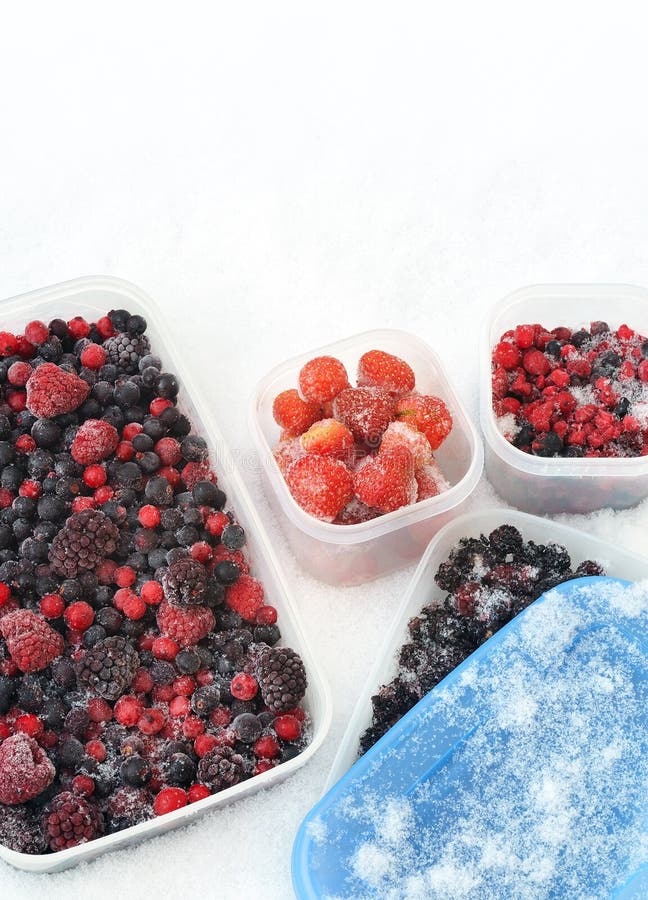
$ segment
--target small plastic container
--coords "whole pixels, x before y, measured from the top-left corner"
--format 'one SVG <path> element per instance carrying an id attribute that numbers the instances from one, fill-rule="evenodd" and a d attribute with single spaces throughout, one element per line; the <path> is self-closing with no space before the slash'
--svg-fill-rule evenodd
<path id="1" fill-rule="evenodd" d="M 420 562 L 398 610 L 373 667 L 366 680 L 340 744 L 325 786 L 325 793 L 345 774 L 358 758 L 359 740 L 372 721 L 372 709 L 371 698 L 381 686 L 390 682 L 398 672 L 398 653 L 402 644 L 408 640 L 408 622 L 425 606 L 435 601 L 441 603 L 447 594 L 436 585 L 434 578 L 439 566 L 462 537 L 478 538 L 482 533 L 487 535 L 495 528 L 504 523 L 517 527 L 526 541 L 532 540 L 538 543 L 554 542 L 565 546 L 569 552 L 574 566 L 586 559 L 595 559 L 604 565 L 607 575 L 632 581 L 638 581 L 648 578 L 648 559 L 588 535 L 579 530 L 534 516 L 508 509 L 492 509 L 461 516 L 441 530 L 431 542 Z"/>
<path id="2" fill-rule="evenodd" d="M 246 531 L 253 574 L 263 582 L 267 594 L 278 611 L 283 643 L 295 649 L 303 658 L 309 682 L 304 704 L 312 720 L 312 735 L 310 744 L 295 758 L 248 780 L 174 812 L 69 849 L 39 856 L 19 853 L 0 845 L 0 858 L 18 868 L 33 872 L 55 872 L 92 859 L 108 851 L 130 846 L 142 840 L 192 822 L 202 815 L 284 780 L 307 762 L 320 747 L 330 727 L 332 706 L 329 690 L 308 646 L 269 539 L 216 424 L 211 405 L 207 404 L 196 386 L 200 374 L 191 372 L 188 357 L 180 355 L 174 345 L 169 331 L 148 296 L 128 282 L 108 277 L 88 277 L 71 281 L 2 301 L 0 305 L 0 327 L 20 331 L 32 319 L 50 320 L 55 317 L 70 318 L 79 314 L 93 321 L 113 308 L 125 308 L 146 318 L 152 351 L 161 357 L 166 368 L 178 375 L 181 386 L 177 404 L 189 417 L 196 432 L 207 440 L 212 463 L 233 510 Z"/>
<path id="3" fill-rule="evenodd" d="M 436 353 L 420 339 L 400 330 L 373 330 L 356 335 L 291 359 L 274 368 L 259 382 L 250 411 L 250 426 L 262 465 L 267 495 L 272 508 L 286 534 L 294 555 L 312 576 L 333 585 L 359 584 L 386 574 L 418 559 L 432 536 L 444 525 L 460 513 L 467 499 L 478 483 L 483 467 L 483 449 L 477 432 L 450 382 Z M 346 367 L 352 382 L 361 356 L 371 349 L 380 349 L 405 359 L 415 371 L 417 391 L 442 397 L 453 416 L 453 430 L 434 455 L 452 488 L 440 495 L 364 523 L 352 525 L 337 525 L 320 521 L 302 510 L 292 497 L 272 455 L 272 449 L 279 439 L 280 430 L 272 416 L 273 399 L 282 391 L 297 387 L 299 371 L 306 362 L 318 355 L 329 355 L 339 358 Z"/>
<path id="4" fill-rule="evenodd" d="M 584 513 L 607 506 L 620 509 L 634 506 L 648 495 L 648 457 L 624 458 L 542 458 L 523 452 L 508 442 L 499 429 L 492 409 L 491 352 L 503 333 L 517 325 L 538 322 L 548 328 L 589 326 L 590 321 L 603 320 L 615 328 L 624 323 L 648 337 L 648 289 L 628 285 L 556 285 L 527 286 L 507 296 L 494 307 L 483 329 L 481 351 L 481 389 L 480 418 L 485 441 L 486 474 L 497 491 L 507 502 L 520 509 L 537 514 Z"/>

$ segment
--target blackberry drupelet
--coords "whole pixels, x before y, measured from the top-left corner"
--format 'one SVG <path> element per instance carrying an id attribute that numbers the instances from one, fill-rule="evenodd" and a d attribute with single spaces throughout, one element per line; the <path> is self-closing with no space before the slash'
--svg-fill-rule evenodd
<path id="1" fill-rule="evenodd" d="M 132 643 L 123 637 L 117 635 L 108 637 L 94 645 L 77 663 L 77 677 L 79 685 L 92 691 L 107 700 L 114 701 L 122 694 L 132 681 L 139 664 L 139 656 Z"/>
<path id="2" fill-rule="evenodd" d="M 275 647 L 263 650 L 257 660 L 258 682 L 260 687 L 262 698 L 267 707 L 274 712 L 281 712 L 297 706 L 303 697 L 307 686 L 307 680 L 303 662 L 297 653 L 289 648 Z"/>
<path id="3" fill-rule="evenodd" d="M 49 555 L 50 564 L 54 572 L 64 578 L 75 578 L 81 569 L 91 570 L 116 551 L 120 531 L 102 511 L 93 509 L 86 509 L 70 516 L 51 544 Z"/>

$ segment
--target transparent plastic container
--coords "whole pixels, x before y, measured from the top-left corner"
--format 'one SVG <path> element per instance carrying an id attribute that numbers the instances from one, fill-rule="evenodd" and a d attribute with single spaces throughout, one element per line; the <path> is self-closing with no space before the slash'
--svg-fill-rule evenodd
<path id="1" fill-rule="evenodd" d="M 181 386 L 177 404 L 189 417 L 196 432 L 207 440 L 212 463 L 231 507 L 246 531 L 253 574 L 263 582 L 268 597 L 278 611 L 283 643 L 295 649 L 303 658 L 309 682 L 304 705 L 312 720 L 312 736 L 309 745 L 296 757 L 264 773 L 179 810 L 70 849 L 38 856 L 19 853 L 0 845 L 0 858 L 16 867 L 32 872 L 55 872 L 94 858 L 108 851 L 130 846 L 142 840 L 192 822 L 202 815 L 284 780 L 307 762 L 320 747 L 330 727 L 332 712 L 330 692 L 308 646 L 269 539 L 259 518 L 217 426 L 212 409 L 196 386 L 201 375 L 192 372 L 189 359 L 178 352 L 166 327 L 150 298 L 131 283 L 109 277 L 89 277 L 70 281 L 0 302 L 0 327 L 19 331 L 32 319 L 50 320 L 55 317 L 69 318 L 79 314 L 93 321 L 113 308 L 125 308 L 146 318 L 152 351 L 161 357 L 166 368 L 178 375 Z"/>
<path id="2" fill-rule="evenodd" d="M 648 495 L 648 457 L 624 458 L 542 458 L 523 452 L 507 441 L 498 428 L 492 408 L 491 367 L 491 351 L 504 332 L 518 325 L 538 322 L 548 328 L 589 326 L 590 321 L 603 320 L 615 328 L 624 323 L 648 337 L 648 289 L 628 285 L 556 285 L 527 286 L 507 296 L 495 306 L 486 323 L 482 335 L 480 372 L 481 386 L 480 417 L 485 443 L 486 474 L 500 496 L 516 507 L 536 514 L 585 513 L 607 506 L 620 509 L 634 506 Z"/>
<path id="3" fill-rule="evenodd" d="M 259 383 L 251 405 L 250 425 L 261 463 L 269 502 L 285 533 L 294 554 L 304 568 L 316 578 L 334 585 L 359 584 L 386 574 L 418 559 L 432 536 L 445 524 L 461 513 L 467 499 L 478 483 L 483 467 L 483 449 L 477 432 L 450 382 L 436 353 L 422 340 L 403 331 L 386 329 L 365 332 L 295 357 L 274 368 Z M 299 371 L 306 362 L 318 355 L 332 355 L 343 362 L 353 383 L 359 358 L 371 349 L 380 349 L 405 359 L 415 372 L 417 391 L 442 397 L 453 416 L 453 429 L 434 456 L 451 486 L 449 490 L 437 496 L 366 522 L 353 525 L 339 525 L 323 522 L 306 513 L 294 500 L 272 455 L 272 447 L 278 442 L 280 431 L 272 416 L 273 399 L 282 391 L 297 387 Z"/>
<path id="4" fill-rule="evenodd" d="M 376 661 L 364 684 L 337 752 L 323 792 L 327 793 L 358 759 L 359 739 L 372 722 L 372 709 L 371 698 L 381 686 L 390 682 L 398 673 L 398 654 L 401 647 L 408 639 L 408 622 L 425 606 L 436 601 L 440 604 L 448 594 L 436 585 L 434 578 L 439 566 L 462 537 L 478 538 L 482 534 L 488 534 L 501 524 L 510 524 L 518 528 L 525 541 L 532 540 L 537 543 L 555 542 L 566 547 L 570 554 L 573 567 L 586 559 L 594 559 L 604 565 L 607 575 L 630 581 L 638 581 L 648 578 L 648 559 L 586 534 L 574 528 L 510 509 L 490 509 L 463 515 L 446 526 L 434 537 L 421 560 L 396 614 L 391 627 L 376 657 Z"/>

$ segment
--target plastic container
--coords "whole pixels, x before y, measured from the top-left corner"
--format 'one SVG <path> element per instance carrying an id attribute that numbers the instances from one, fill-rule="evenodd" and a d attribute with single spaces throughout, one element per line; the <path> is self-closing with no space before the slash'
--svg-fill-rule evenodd
<path id="1" fill-rule="evenodd" d="M 130 283 L 110 277 L 89 277 L 70 281 L 0 302 L 0 327 L 19 330 L 32 319 L 50 320 L 55 317 L 69 318 L 79 314 L 93 321 L 113 308 L 125 308 L 146 318 L 152 351 L 161 357 L 166 368 L 178 375 L 181 387 L 177 403 L 189 417 L 195 430 L 207 440 L 211 459 L 221 485 L 247 534 L 253 574 L 263 582 L 268 596 L 278 611 L 283 643 L 292 647 L 303 657 L 309 681 L 304 704 L 313 722 L 311 743 L 297 757 L 251 779 L 176 811 L 73 848 L 40 856 L 17 853 L 0 845 L 0 858 L 16 867 L 33 872 L 55 872 L 94 858 L 108 851 L 130 846 L 139 841 L 192 822 L 202 815 L 285 779 L 306 763 L 320 747 L 330 727 L 332 708 L 329 690 L 307 644 L 269 539 L 216 424 L 212 410 L 195 385 L 200 375 L 191 373 L 189 360 L 179 354 L 164 323 L 147 295 Z"/>
<path id="2" fill-rule="evenodd" d="M 259 382 L 251 407 L 250 426 L 262 465 L 269 502 L 283 529 L 295 556 L 309 573 L 322 581 L 336 585 L 358 584 L 386 574 L 418 559 L 432 536 L 445 524 L 460 513 L 466 500 L 478 483 L 483 466 L 483 449 L 476 430 L 451 384 L 436 353 L 419 338 L 398 330 L 375 330 L 362 333 L 298 356 L 276 367 Z M 318 355 L 333 355 L 344 363 L 352 381 L 360 356 L 371 349 L 380 349 L 403 358 L 410 364 L 416 374 L 416 387 L 420 392 L 440 396 L 448 406 L 453 418 L 453 431 L 434 454 L 451 487 L 447 492 L 364 523 L 352 525 L 336 525 L 318 520 L 301 509 L 292 497 L 272 455 L 272 448 L 278 441 L 280 432 L 272 416 L 272 401 L 280 392 L 297 386 L 299 371 L 306 362 Z"/>
<path id="3" fill-rule="evenodd" d="M 619 889 L 634 890 L 647 854 L 640 837 L 648 811 L 645 795 L 646 767 L 636 764 L 647 752 L 646 711 L 648 664 L 645 654 L 646 611 L 622 604 L 631 581 L 590 576 L 564 583 L 541 597 L 487 641 L 432 690 L 348 771 L 304 818 L 293 848 L 293 882 L 298 899 L 389 895 L 396 884 L 409 896 L 438 896 L 433 886 L 443 879 L 439 895 L 447 896 L 450 881 L 458 896 L 552 896 L 616 896 Z M 465 868 L 473 889 L 461 890 L 455 879 Z M 601 770 L 592 771 L 604 752 L 614 748 Z M 562 788 L 567 797 L 561 803 L 553 792 Z M 436 863 L 435 881 L 428 880 Z M 520 680 L 512 684 L 509 672 Z"/>
<path id="4" fill-rule="evenodd" d="M 340 744 L 325 786 L 327 792 L 357 760 L 360 738 L 372 721 L 371 698 L 381 686 L 390 682 L 398 672 L 398 652 L 408 637 L 407 623 L 425 606 L 435 601 L 441 603 L 448 595 L 435 584 L 434 577 L 439 566 L 462 537 L 478 537 L 505 523 L 517 526 L 526 541 L 532 540 L 538 543 L 556 542 L 566 547 L 575 565 L 589 558 L 599 561 L 604 565 L 608 575 L 635 581 L 648 578 L 648 558 L 644 558 L 567 526 L 509 509 L 492 509 L 464 515 L 452 522 L 436 535 L 423 556 L 394 618 L 393 624 L 376 656 L 376 661 L 364 684 Z"/>
<path id="5" fill-rule="evenodd" d="M 486 474 L 501 497 L 516 507 L 536 514 L 585 513 L 607 506 L 620 509 L 631 507 L 648 496 L 648 457 L 624 458 L 542 458 L 523 452 L 507 441 L 498 428 L 492 408 L 491 372 L 491 352 L 503 333 L 519 324 L 539 322 L 547 328 L 588 326 L 590 321 L 603 320 L 615 328 L 624 323 L 648 336 L 648 289 L 626 285 L 555 285 L 527 286 L 507 296 L 494 307 L 483 329 L 481 351 L 481 424 L 485 442 Z"/>

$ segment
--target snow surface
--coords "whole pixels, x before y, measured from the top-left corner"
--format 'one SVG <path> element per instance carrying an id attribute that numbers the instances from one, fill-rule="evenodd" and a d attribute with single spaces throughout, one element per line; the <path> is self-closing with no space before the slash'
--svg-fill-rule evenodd
<path id="1" fill-rule="evenodd" d="M 119 884 L 133 897 L 290 900 L 290 848 L 298 823 L 318 797 L 359 690 L 413 569 L 365 586 L 336 591 L 307 577 L 290 554 L 263 497 L 246 423 L 247 405 L 257 379 L 282 359 L 371 327 L 398 327 L 420 336 L 438 352 L 476 421 L 479 329 L 488 306 L 517 287 L 536 282 L 648 282 L 648 121 L 642 113 L 648 68 L 639 6 L 622 1 L 612 6 L 550 0 L 535 7 L 512 2 L 435 4 L 328 3 L 210 4 L 111 3 L 109 7 L 63 0 L 35 11 L 30 3 L 4 8 L 0 42 L 2 137 L 0 144 L 0 296 L 9 296 L 83 274 L 106 273 L 130 279 L 156 298 L 213 404 L 280 556 L 310 640 L 335 696 L 334 724 L 325 746 L 307 767 L 281 786 L 232 806 L 190 827 L 60 875 L 30 876 L 0 865 L 2 897 L 112 900 Z M 632 511 L 570 518 L 581 529 L 641 553 L 647 550 L 648 504 Z M 498 501 L 483 481 L 471 501 L 474 509 Z"/>

